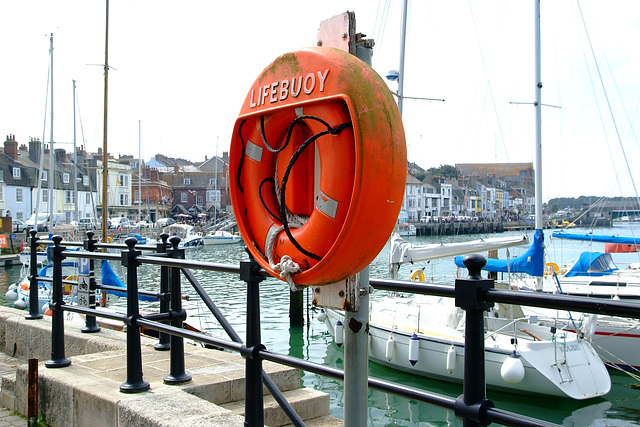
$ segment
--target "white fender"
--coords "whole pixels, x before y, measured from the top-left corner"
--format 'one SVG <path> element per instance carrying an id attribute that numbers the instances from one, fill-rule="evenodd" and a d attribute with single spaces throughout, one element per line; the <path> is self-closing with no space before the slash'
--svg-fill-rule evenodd
<path id="1" fill-rule="evenodd" d="M 326 312 L 323 310 L 325 309 L 321 309 L 319 315 L 318 313 L 317 318 L 320 322 L 324 322 L 326 320 L 327 316 Z"/>
<path id="2" fill-rule="evenodd" d="M 409 344 L 409 360 L 412 366 L 415 366 L 419 358 L 419 352 L 420 342 L 418 337 L 416 333 L 414 333 L 411 338 Z"/>
<path id="3" fill-rule="evenodd" d="M 22 299 L 19 299 L 14 302 L 14 307 L 20 309 L 25 309 L 26 307 L 26 301 Z"/>
<path id="4" fill-rule="evenodd" d="M 395 341 L 393 335 L 392 336 L 391 334 L 386 343 L 386 350 L 385 354 L 387 361 L 391 361 L 394 355 L 395 345 Z"/>
<path id="5" fill-rule="evenodd" d="M 334 340 L 336 344 L 336 345 L 340 347 L 343 343 L 343 326 L 342 322 L 338 320 L 336 323 L 335 327 L 335 331 Z"/>
<path id="6" fill-rule="evenodd" d="M 5 295 L 5 299 L 8 301 L 13 301 L 17 299 L 18 298 L 18 294 L 14 288 L 13 290 L 9 290 Z"/>
<path id="7" fill-rule="evenodd" d="M 500 373 L 504 381 L 511 384 L 515 384 L 521 382 L 525 375 L 525 370 L 521 360 L 514 350 L 511 356 L 506 359 L 502 364 Z"/>
<path id="8" fill-rule="evenodd" d="M 456 352 L 454 346 L 451 346 L 448 351 L 447 353 L 446 366 L 447 371 L 451 373 L 455 370 L 456 364 L 457 353 Z"/>

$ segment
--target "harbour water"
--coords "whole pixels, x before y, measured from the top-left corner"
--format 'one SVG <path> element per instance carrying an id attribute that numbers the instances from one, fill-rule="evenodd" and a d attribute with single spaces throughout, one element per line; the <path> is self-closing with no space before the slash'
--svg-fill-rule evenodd
<path id="1" fill-rule="evenodd" d="M 623 426 L 640 425 L 640 382 L 623 373 L 610 371 L 613 385 L 610 393 L 603 398 L 584 401 L 575 401 L 568 399 L 551 399 L 530 395 L 518 395 L 488 390 L 487 395 L 499 408 L 567 426 Z M 343 368 L 343 350 L 334 344 L 324 324 L 316 320 L 316 311 L 308 306 L 305 313 L 306 325 L 290 329 L 288 316 L 289 304 L 289 289 L 285 283 L 274 279 L 268 279 L 261 283 L 262 340 L 268 349 L 339 368 Z M 463 424 L 449 411 L 377 391 L 369 390 L 368 426 L 418 425 L 423 426 L 457 426 Z M 245 336 L 246 286 L 236 275 L 198 271 L 196 276 L 240 335 Z M 414 387 L 455 397 L 462 393 L 462 385 L 417 377 L 370 363 L 369 376 L 390 380 Z M 187 251 L 187 259 L 234 264 L 247 256 L 242 244 L 226 246 L 211 246 Z M 399 279 L 408 279 L 411 268 L 423 268 L 428 281 L 452 284 L 457 269 L 450 258 L 400 268 Z M 332 415 L 343 419 L 342 382 L 303 372 L 302 381 L 304 386 L 321 390 L 330 394 Z M 580 252 L 590 249 L 585 243 L 555 240 L 550 240 L 551 231 L 545 231 L 545 241 L 552 261 L 559 265 L 578 256 Z M 183 290 L 194 297 L 184 303 L 192 320 L 196 319 L 209 334 L 222 337 L 226 336 L 211 315 L 205 313 L 194 292 L 185 284 Z M 437 236 L 407 237 L 409 241 L 418 244 L 445 243 L 524 233 L 519 231 L 493 235 Z M 370 277 L 388 278 L 388 244 L 370 266 Z M 138 274 L 144 288 L 152 289 L 158 282 L 158 268 L 153 266 L 141 266 Z M 20 267 L 0 269 L 0 295 L 4 295 L 8 285 L 18 279 Z M 593 230 L 597 234 L 631 235 L 640 233 L 640 226 L 626 226 Z M 613 257 L 621 268 L 632 262 L 640 262 L 637 254 L 621 254 Z M 518 256 L 526 247 L 510 249 L 510 256 Z M 112 264 L 113 268 L 120 276 L 125 277 L 119 265 Z M 384 292 L 374 292 L 371 298 L 384 298 Z M 605 247 L 601 244 L 592 250 L 603 251 Z M 575 229 L 571 231 L 587 233 L 588 229 Z M 498 256 L 505 257 L 507 251 L 501 250 Z M 115 304 L 126 306 L 123 300 Z M 158 308 L 151 304 L 148 309 Z M 307 301 L 309 294 L 304 290 Z"/>

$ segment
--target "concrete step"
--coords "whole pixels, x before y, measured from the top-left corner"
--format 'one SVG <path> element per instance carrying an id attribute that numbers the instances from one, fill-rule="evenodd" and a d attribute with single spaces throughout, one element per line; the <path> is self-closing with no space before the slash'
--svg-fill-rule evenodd
<path id="1" fill-rule="evenodd" d="M 301 388 L 284 392 L 284 396 L 301 418 L 306 421 L 328 416 L 330 413 L 330 402 L 328 394 L 308 388 Z M 271 394 L 264 396 L 264 423 L 269 426 L 274 427 L 287 425 L 291 423 Z M 244 399 L 238 401 L 221 405 L 224 408 L 231 411 L 231 413 L 244 416 L 245 407 Z"/>

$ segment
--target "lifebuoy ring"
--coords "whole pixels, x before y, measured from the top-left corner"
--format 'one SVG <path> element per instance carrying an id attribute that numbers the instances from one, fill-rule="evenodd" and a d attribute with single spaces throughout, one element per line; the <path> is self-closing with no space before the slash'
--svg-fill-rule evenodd
<path id="1" fill-rule="evenodd" d="M 333 48 L 311 48 L 281 56 L 263 71 L 250 90 L 235 125 L 230 150 L 230 192 L 238 227 L 252 255 L 264 269 L 294 286 L 324 285 L 342 280 L 360 271 L 375 258 L 389 237 L 401 207 L 406 177 L 406 149 L 401 119 L 396 104 L 386 85 L 373 69 L 352 55 Z"/>
<path id="2" fill-rule="evenodd" d="M 560 270 L 557 264 L 552 262 L 549 262 L 545 264 L 545 268 L 544 273 L 546 275 L 552 274 L 556 274 L 557 275 Z"/>
<path id="3" fill-rule="evenodd" d="M 111 236 L 107 236 L 106 239 L 107 243 L 112 243 L 112 241 L 113 241 Z"/>
<path id="4" fill-rule="evenodd" d="M 425 277 L 424 273 L 422 269 L 419 269 L 412 271 L 410 275 L 410 280 L 412 281 L 416 281 L 425 282 Z"/>

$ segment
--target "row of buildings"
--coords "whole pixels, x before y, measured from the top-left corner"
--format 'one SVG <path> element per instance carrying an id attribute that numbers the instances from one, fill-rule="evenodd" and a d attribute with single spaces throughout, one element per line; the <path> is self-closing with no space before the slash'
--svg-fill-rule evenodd
<path id="1" fill-rule="evenodd" d="M 159 155 L 147 163 L 131 156 L 107 157 L 107 181 L 103 186 L 103 154 L 101 150 L 96 153 L 87 153 L 82 146 L 73 153 L 57 147 L 52 153 L 47 145 L 34 138 L 20 145 L 12 134 L 5 139 L 0 158 L 0 216 L 25 221 L 35 212 L 52 213 L 51 218 L 55 225 L 66 223 L 83 218 L 102 218 L 103 187 L 107 189 L 108 218 L 127 217 L 132 220 L 141 219 L 155 221 L 160 218 L 178 214 L 213 218 L 230 204 L 228 189 L 228 154 L 224 152 L 223 157 L 205 158 L 204 162 L 197 164 L 180 159 L 172 159 Z"/>
<path id="2" fill-rule="evenodd" d="M 461 173 L 457 178 L 448 178 L 435 176 L 413 163 L 409 163 L 405 193 L 400 221 L 407 222 L 429 221 L 438 218 L 479 218 L 512 220 L 521 220 L 535 213 L 534 172 L 532 163 L 493 164 L 456 164 L 455 168 Z"/>
<path id="3" fill-rule="evenodd" d="M 103 152 L 89 153 L 82 147 L 71 153 L 57 147 L 52 154 L 48 146 L 36 139 L 20 144 L 12 134 L 5 139 L 0 158 L 0 216 L 25 221 L 34 211 L 50 213 L 54 223 L 66 223 L 83 218 L 102 218 Z M 157 155 L 147 163 L 131 156 L 107 157 L 107 196 L 108 218 L 126 216 L 131 220 L 142 219 L 155 221 L 159 218 L 178 215 L 211 219 L 223 211 L 231 211 L 228 181 L 228 152 L 221 157 L 215 156 L 200 163 Z M 456 180 L 435 176 L 411 162 L 408 168 L 406 188 L 400 222 L 417 222 L 424 218 L 451 217 L 521 218 L 534 212 L 533 167 L 531 163 L 515 164 L 455 164 L 461 175 Z"/>

